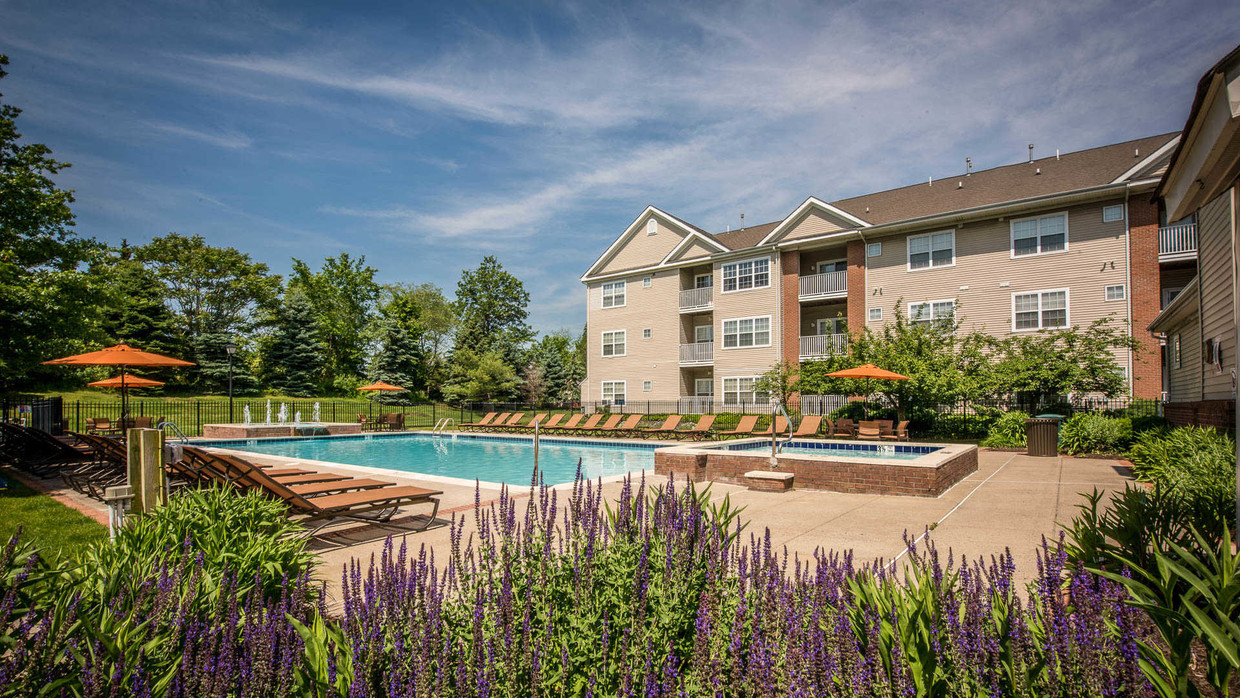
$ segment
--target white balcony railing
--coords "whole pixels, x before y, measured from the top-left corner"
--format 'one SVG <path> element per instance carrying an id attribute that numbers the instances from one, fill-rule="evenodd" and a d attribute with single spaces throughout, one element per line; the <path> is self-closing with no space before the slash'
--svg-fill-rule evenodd
<path id="1" fill-rule="evenodd" d="M 847 293 L 847 271 L 836 271 L 800 277 L 799 297 L 803 299 L 829 296 Z"/>
<path id="2" fill-rule="evenodd" d="M 713 363 L 714 342 L 696 342 L 698 343 L 684 344 L 680 344 L 680 365 L 692 365 L 709 364 Z"/>
<path id="3" fill-rule="evenodd" d="M 704 287 L 685 290 L 680 292 L 679 301 L 679 306 L 681 310 L 699 309 L 711 308 L 713 304 L 713 287 Z"/>
<path id="4" fill-rule="evenodd" d="M 1176 258 L 1185 259 L 1195 257 L 1197 252 L 1197 234 L 1196 225 L 1191 223 L 1159 228 L 1159 259 Z"/>
<path id="5" fill-rule="evenodd" d="M 835 334 L 800 336 L 800 359 L 823 357 L 846 352 L 848 345 L 848 334 Z"/>

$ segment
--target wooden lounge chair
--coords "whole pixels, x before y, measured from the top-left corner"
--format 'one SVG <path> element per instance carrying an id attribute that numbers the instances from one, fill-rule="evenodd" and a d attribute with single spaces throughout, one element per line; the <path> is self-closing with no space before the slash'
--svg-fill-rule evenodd
<path id="1" fill-rule="evenodd" d="M 683 418 L 681 415 L 669 415 L 660 427 L 650 428 L 634 429 L 635 433 L 643 438 L 670 436 L 674 436 L 680 423 Z"/>
<path id="2" fill-rule="evenodd" d="M 565 416 L 563 413 L 558 413 L 550 416 L 549 420 L 541 420 L 539 426 L 539 430 L 543 431 L 556 428 L 558 424 L 562 421 Z"/>
<path id="3" fill-rule="evenodd" d="M 504 431 L 520 423 L 524 416 L 524 412 L 512 413 L 507 421 L 496 420 L 488 427 L 483 429 L 487 431 Z"/>
<path id="4" fill-rule="evenodd" d="M 740 436 L 752 436 L 758 420 L 758 416 L 751 415 L 742 416 L 737 425 L 734 429 L 727 431 L 719 432 L 719 436 L 723 437 Z"/>
<path id="5" fill-rule="evenodd" d="M 545 421 L 547 417 L 547 413 L 538 413 L 531 417 L 531 418 L 526 424 L 519 424 L 508 428 L 508 431 L 513 432 L 517 432 L 532 431 L 535 422 Z"/>
<path id="6" fill-rule="evenodd" d="M 835 421 L 831 429 L 830 436 L 835 437 L 853 437 L 857 435 L 856 426 L 852 419 L 842 418 Z"/>
<path id="7" fill-rule="evenodd" d="M 542 428 L 548 431 L 562 431 L 575 429 L 581 420 L 585 418 L 585 415 L 581 413 L 570 415 L 568 421 L 561 425 L 554 425 L 549 424 Z"/>
<path id="8" fill-rule="evenodd" d="M 754 436 L 777 436 L 788 433 L 791 429 L 788 419 L 778 414 L 774 419 L 773 424 L 763 431 L 754 432 Z M 773 432 L 771 427 L 774 427 Z"/>
<path id="9" fill-rule="evenodd" d="M 910 439 L 908 428 L 909 422 L 908 420 L 903 420 L 898 423 L 895 429 L 894 433 L 888 433 L 880 435 L 882 439 L 898 441 L 909 441 Z"/>
<path id="10" fill-rule="evenodd" d="M 606 426 L 597 428 L 593 434 L 597 436 L 612 436 L 616 437 L 625 436 L 637 436 L 637 428 L 644 416 L 640 414 L 631 414 L 620 425 L 607 428 Z"/>
<path id="11" fill-rule="evenodd" d="M 589 416 L 584 423 L 578 426 L 562 428 L 565 432 L 576 434 L 587 434 L 595 430 L 599 422 L 604 416 L 601 412 Z M 618 423 L 620 415 L 613 415 Z"/>
<path id="12" fill-rule="evenodd" d="M 480 421 L 469 423 L 462 423 L 459 427 L 460 429 L 468 431 L 476 427 L 484 427 L 489 425 L 492 420 L 496 417 L 497 413 L 493 412 L 489 412 Z"/>
<path id="13" fill-rule="evenodd" d="M 505 422 L 511 414 L 509 413 L 500 413 L 487 423 L 486 424 L 478 423 L 471 425 L 468 431 L 482 431 L 490 429 Z"/>
<path id="14" fill-rule="evenodd" d="M 702 416 L 692 428 L 678 433 L 677 436 L 692 440 L 701 440 L 714 438 L 715 434 L 711 429 L 716 418 L 715 414 L 707 414 Z"/>
<path id="15" fill-rule="evenodd" d="M 876 441 L 881 439 L 882 427 L 878 421 L 861 421 L 859 427 L 857 438 L 865 440 L 874 440 Z"/>
<path id="16" fill-rule="evenodd" d="M 264 470 L 241 458 L 217 454 L 211 454 L 192 447 L 186 447 L 182 450 L 192 458 L 202 461 L 213 472 L 223 469 L 227 471 L 230 483 L 247 490 L 259 490 L 284 502 L 290 509 L 289 514 L 305 525 L 320 524 L 307 533 L 311 537 L 328 526 L 343 521 L 363 522 L 403 532 L 423 530 L 433 523 L 439 507 L 438 497 L 442 492 L 411 486 L 391 485 L 310 497 L 293 490 L 288 483 L 269 477 Z M 424 525 L 405 528 L 392 525 L 391 520 L 402 506 L 432 504 L 433 508 Z"/>
<path id="17" fill-rule="evenodd" d="M 818 416 L 803 416 L 793 436 L 795 438 L 812 438 L 817 437 L 822 421 L 822 417 Z"/>

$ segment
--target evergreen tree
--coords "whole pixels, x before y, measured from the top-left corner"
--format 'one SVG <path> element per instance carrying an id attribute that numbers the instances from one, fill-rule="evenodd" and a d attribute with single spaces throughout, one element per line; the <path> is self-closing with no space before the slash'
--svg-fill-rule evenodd
<path id="1" fill-rule="evenodd" d="M 229 381 L 229 358 L 226 348 L 230 342 L 236 342 L 235 338 L 225 332 L 209 330 L 201 332 L 193 338 L 192 347 L 198 366 L 198 387 L 205 392 L 222 394 L 227 393 Z M 258 393 L 258 382 L 250 371 L 248 355 L 239 348 L 237 354 L 232 357 L 232 375 L 233 395 Z"/>
<path id="2" fill-rule="evenodd" d="M 318 394 L 324 366 L 324 355 L 323 346 L 318 336 L 313 306 L 303 292 L 295 288 L 286 292 L 282 305 L 273 316 L 274 331 L 265 341 L 262 356 L 263 377 L 269 388 L 291 397 L 310 397 Z"/>
<path id="3" fill-rule="evenodd" d="M 133 258 L 133 249 L 123 240 L 121 246 L 101 262 L 92 266 L 91 272 L 107 283 L 109 300 L 102 308 L 102 328 L 107 336 L 109 344 L 125 343 L 143 350 L 176 356 L 183 353 L 185 348 L 176 329 L 177 321 L 166 302 L 163 285 L 152 271 Z"/>
<path id="4" fill-rule="evenodd" d="M 451 379 L 445 386 L 445 392 L 450 399 L 456 401 L 506 401 L 513 397 L 519 385 L 519 381 L 514 370 L 498 351 L 478 352 L 458 346 L 456 351 L 457 361 L 453 366 L 453 374 Z"/>
<path id="5" fill-rule="evenodd" d="M 399 393 L 384 393 L 377 399 L 387 402 L 400 400 L 408 401 L 414 393 L 425 391 L 426 383 L 427 363 L 419 344 L 406 330 L 401 322 L 383 321 L 379 329 L 379 349 L 373 358 L 369 377 L 376 381 L 382 381 L 406 388 L 406 391 Z"/>

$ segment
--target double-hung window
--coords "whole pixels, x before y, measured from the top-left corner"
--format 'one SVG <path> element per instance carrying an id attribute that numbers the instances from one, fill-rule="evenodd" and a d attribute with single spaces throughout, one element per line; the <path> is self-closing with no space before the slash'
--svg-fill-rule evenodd
<path id="1" fill-rule="evenodd" d="M 1068 326 L 1068 289 L 1057 289 L 1013 294 L 1013 329 L 1017 331 L 1060 328 Z"/>
<path id="2" fill-rule="evenodd" d="M 606 331 L 602 333 L 602 356 L 607 357 L 624 356 L 626 353 L 626 330 L 620 330 L 618 331 Z"/>
<path id="3" fill-rule="evenodd" d="M 1021 219 L 1011 221 L 1011 257 L 1019 257 L 1065 251 L 1067 247 L 1067 213 L 1060 213 L 1051 215 Z"/>
<path id="4" fill-rule="evenodd" d="M 950 325 L 954 319 L 955 300 L 941 300 L 909 304 L 909 321 L 916 324 L 928 324 L 932 323 Z"/>
<path id="5" fill-rule="evenodd" d="M 617 404 L 624 404 L 626 397 L 626 381 L 602 381 L 602 396 L 603 400 Z"/>
<path id="6" fill-rule="evenodd" d="M 955 230 L 908 237 L 908 267 L 909 271 L 950 266 L 954 265 Z"/>
<path id="7" fill-rule="evenodd" d="M 743 318 L 724 320 L 723 325 L 723 348 L 736 348 L 769 346 L 771 342 L 770 323 L 770 316 L 760 316 L 762 317 Z"/>
<path id="8" fill-rule="evenodd" d="M 602 308 L 620 307 L 625 306 L 626 302 L 625 292 L 626 290 L 626 282 L 622 280 L 602 284 Z"/>
<path id="9" fill-rule="evenodd" d="M 755 388 L 760 377 L 754 376 L 728 377 L 723 379 L 724 405 L 738 405 L 749 403 L 763 402 L 770 398 L 766 391 L 760 391 Z"/>
<path id="10" fill-rule="evenodd" d="M 723 292 L 731 292 L 735 291 L 770 287 L 770 258 L 760 258 L 729 263 L 722 265 Z"/>

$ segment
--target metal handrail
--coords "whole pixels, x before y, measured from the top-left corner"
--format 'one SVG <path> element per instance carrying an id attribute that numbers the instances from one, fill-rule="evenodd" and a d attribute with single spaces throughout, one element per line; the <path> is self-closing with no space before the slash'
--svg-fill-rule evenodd
<path id="1" fill-rule="evenodd" d="M 188 443 L 189 439 L 179 427 L 173 422 L 165 420 L 165 421 L 159 423 L 156 428 L 162 431 L 169 426 L 182 443 Z"/>
<path id="2" fill-rule="evenodd" d="M 432 430 L 432 435 L 441 434 L 445 432 L 450 423 L 455 429 L 455 420 L 451 417 L 446 417 L 437 421 Z"/>
<path id="3" fill-rule="evenodd" d="M 784 408 L 782 402 L 774 401 L 772 411 L 772 448 L 771 465 L 773 468 L 778 466 L 777 456 L 782 450 L 783 447 L 792 440 L 794 431 L 791 417 Z M 779 436 L 774 429 L 777 414 L 782 414 L 785 418 L 788 424 L 788 434 L 787 438 L 781 441 Z"/>

